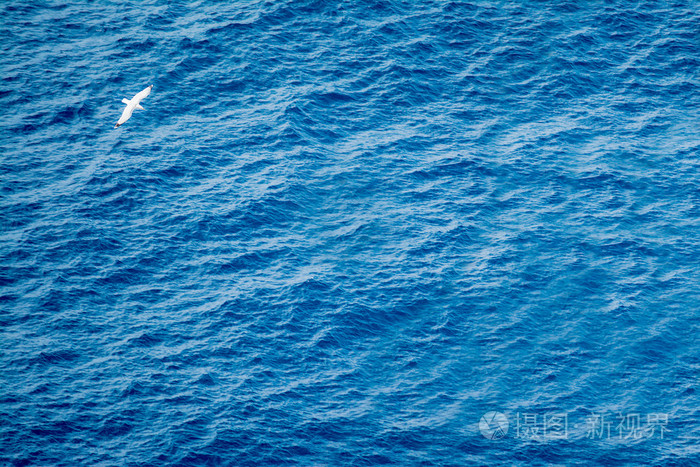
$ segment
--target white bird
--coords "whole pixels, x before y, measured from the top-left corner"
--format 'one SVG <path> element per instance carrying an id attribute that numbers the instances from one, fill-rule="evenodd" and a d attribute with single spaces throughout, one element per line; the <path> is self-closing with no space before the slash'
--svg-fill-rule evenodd
<path id="1" fill-rule="evenodd" d="M 126 104 L 126 107 L 117 123 L 116 123 L 114 129 L 120 126 L 128 120 L 131 116 L 135 108 L 136 109 L 146 110 L 140 105 L 140 101 L 145 98 L 150 94 L 153 85 L 151 85 L 146 88 L 140 92 L 135 95 L 131 100 L 125 98 L 121 101 Z"/>

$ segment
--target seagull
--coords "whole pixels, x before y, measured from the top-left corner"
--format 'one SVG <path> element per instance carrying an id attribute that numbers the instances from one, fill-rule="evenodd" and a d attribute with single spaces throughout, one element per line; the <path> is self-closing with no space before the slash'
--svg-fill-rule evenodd
<path id="1" fill-rule="evenodd" d="M 140 101 L 145 98 L 150 94 L 153 85 L 151 85 L 146 88 L 140 92 L 135 95 L 131 100 L 125 99 L 127 98 L 122 99 L 122 103 L 126 104 L 126 107 L 114 128 L 117 128 L 127 121 L 131 116 L 135 108 L 136 109 L 146 110 L 140 105 Z"/>

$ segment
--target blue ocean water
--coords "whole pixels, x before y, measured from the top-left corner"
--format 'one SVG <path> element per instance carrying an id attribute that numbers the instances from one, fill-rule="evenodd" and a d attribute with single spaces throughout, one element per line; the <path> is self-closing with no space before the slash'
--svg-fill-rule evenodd
<path id="1" fill-rule="evenodd" d="M 1 8 L 0 101 L 0 463 L 12 465 L 477 465 L 700 464 L 700 134 L 700 4 L 695 1 L 663 2 L 596 1 L 486 2 L 370 0 L 333 2 L 280 0 L 225 2 L 4 2 Z M 113 130 L 127 99 L 151 83 L 154 90 L 125 125 Z"/>

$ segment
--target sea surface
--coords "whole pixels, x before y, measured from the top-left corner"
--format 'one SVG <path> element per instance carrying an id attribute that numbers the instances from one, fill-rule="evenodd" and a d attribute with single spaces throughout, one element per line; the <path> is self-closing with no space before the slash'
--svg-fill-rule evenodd
<path id="1" fill-rule="evenodd" d="M 312 1 L 80 2 L 12 0 L 0 7 L 0 465 L 517 465 L 700 465 L 700 3 L 696 1 Z M 152 83 L 154 89 L 127 123 L 113 129 L 127 100 Z"/>

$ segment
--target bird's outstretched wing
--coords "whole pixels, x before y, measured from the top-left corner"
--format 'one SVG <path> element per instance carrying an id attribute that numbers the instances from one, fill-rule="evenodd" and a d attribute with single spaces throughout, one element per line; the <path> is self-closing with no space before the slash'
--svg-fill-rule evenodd
<path id="1" fill-rule="evenodd" d="M 141 100 L 147 97 L 150 93 L 153 86 L 154 85 L 151 85 L 146 88 L 140 92 L 136 94 L 132 100 L 137 104 L 139 104 Z"/>

